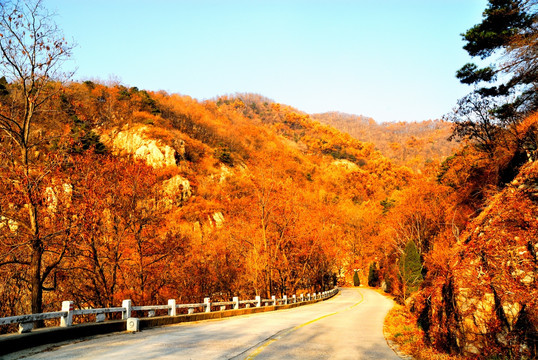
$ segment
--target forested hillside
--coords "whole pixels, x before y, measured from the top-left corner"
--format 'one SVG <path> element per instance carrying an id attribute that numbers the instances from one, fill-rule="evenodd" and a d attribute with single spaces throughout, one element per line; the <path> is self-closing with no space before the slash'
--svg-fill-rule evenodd
<path id="1" fill-rule="evenodd" d="M 170 297 L 192 302 L 206 296 L 227 298 L 233 295 L 271 294 L 307 290 L 318 291 L 350 280 L 354 269 L 365 269 L 374 258 L 389 255 L 393 246 L 377 237 L 382 219 L 392 206 L 390 198 L 417 180 L 409 170 L 394 165 L 367 144 L 318 123 L 288 107 L 253 96 L 224 97 L 202 103 L 185 96 L 154 93 L 122 86 L 106 86 L 88 81 L 65 86 L 50 84 L 53 94 L 36 114 L 30 136 L 33 150 L 28 152 L 28 166 L 22 166 L 9 138 L 2 142 L 2 251 L 2 312 L 4 316 L 31 311 L 32 302 L 35 250 L 24 245 L 30 241 L 32 221 L 38 222 L 43 249 L 38 279 L 43 303 L 40 310 L 56 309 L 61 299 L 73 299 L 78 306 L 111 306 L 128 297 L 137 303 L 161 302 Z M 2 104 L 17 102 L 17 86 L 6 83 Z M 34 202 L 35 220 L 28 216 L 28 201 Z M 25 195 L 24 183 L 32 183 L 31 200 Z"/>
<path id="2" fill-rule="evenodd" d="M 452 123 L 441 120 L 430 120 L 418 122 L 404 122 L 378 123 L 373 119 L 368 117 L 335 112 L 316 114 L 311 116 L 324 124 L 332 126 L 341 131 L 349 134 L 357 139 L 374 144 L 376 149 L 397 164 L 404 165 L 419 171 L 432 162 L 437 163 L 449 156 L 457 149 L 458 144 L 449 140 L 452 133 Z"/>

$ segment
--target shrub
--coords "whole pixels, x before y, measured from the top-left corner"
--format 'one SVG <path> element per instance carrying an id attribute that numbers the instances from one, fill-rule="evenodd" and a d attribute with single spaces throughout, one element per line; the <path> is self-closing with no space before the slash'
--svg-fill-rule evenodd
<path id="1" fill-rule="evenodd" d="M 373 261 L 370 265 L 369 269 L 368 280 L 368 286 L 375 287 L 379 286 L 379 272 L 377 268 L 377 263 Z"/>
<path id="2" fill-rule="evenodd" d="M 353 280 L 354 286 L 360 286 L 360 279 L 357 271 L 354 272 Z"/>

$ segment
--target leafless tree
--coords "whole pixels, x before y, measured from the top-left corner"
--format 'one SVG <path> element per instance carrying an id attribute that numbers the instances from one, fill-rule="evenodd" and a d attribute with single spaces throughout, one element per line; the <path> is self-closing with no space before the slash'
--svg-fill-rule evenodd
<path id="1" fill-rule="evenodd" d="M 54 21 L 54 15 L 44 8 L 41 0 L 9 0 L 0 2 L 0 71 L 7 81 L 8 94 L 0 101 L 0 146 L 10 154 L 2 156 L 0 166 L 5 172 L 3 186 L 13 199 L 19 199 L 10 203 L 5 198 L 0 204 L 0 218 L 17 227 L 17 241 L 11 243 L 12 247 L 18 249 L 19 256 L 24 247 L 26 256 L 16 257 L 12 251 L 10 257 L 0 256 L 0 264 L 16 263 L 28 266 L 29 271 L 27 280 L 31 294 L 31 312 L 36 313 L 42 312 L 42 296 L 45 282 L 64 254 L 65 249 L 48 253 L 45 262 L 44 255 L 47 251 L 47 242 L 56 237 L 62 231 L 44 231 L 43 226 L 44 216 L 43 195 L 45 191 L 43 181 L 53 169 L 44 165 L 33 150 L 39 140 L 33 130 L 34 124 L 41 108 L 54 93 L 56 82 L 67 79 L 70 75 L 62 72 L 62 66 L 71 55 L 74 44 L 68 43 Z M 0 230 L 5 232 L 9 228 L 5 227 Z"/>

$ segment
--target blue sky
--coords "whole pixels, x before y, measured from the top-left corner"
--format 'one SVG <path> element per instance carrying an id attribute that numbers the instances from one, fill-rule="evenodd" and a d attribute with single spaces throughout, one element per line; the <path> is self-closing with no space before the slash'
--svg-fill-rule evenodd
<path id="1" fill-rule="evenodd" d="M 472 90 L 456 81 L 455 71 L 471 59 L 462 48 L 461 33 L 480 21 L 487 0 L 312 0 L 308 1 L 252 0 L 247 1 L 165 0 L 45 0 L 44 5 L 57 13 L 56 21 L 68 39 L 74 39 L 78 45 L 74 52 L 73 61 L 77 69 L 75 80 L 117 78 L 125 85 L 188 95 L 201 100 L 238 92 L 257 93 L 309 113 L 339 111 L 372 117 L 377 121 L 416 121 L 439 118 L 452 109 L 458 99 Z"/>

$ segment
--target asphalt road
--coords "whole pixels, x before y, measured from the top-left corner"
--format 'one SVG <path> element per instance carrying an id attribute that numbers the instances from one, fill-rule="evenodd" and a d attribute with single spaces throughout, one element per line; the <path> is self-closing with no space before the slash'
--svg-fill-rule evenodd
<path id="1" fill-rule="evenodd" d="M 18 354 L 26 359 L 241 359 L 400 359 L 388 346 L 383 336 L 382 330 L 384 317 L 392 305 L 391 301 L 374 291 L 361 288 L 343 288 L 338 295 L 327 301 L 292 309 L 234 317 L 220 320 L 213 320 L 181 324 L 145 330 L 141 332 L 105 335 L 83 341 L 50 348 L 43 352 Z"/>

